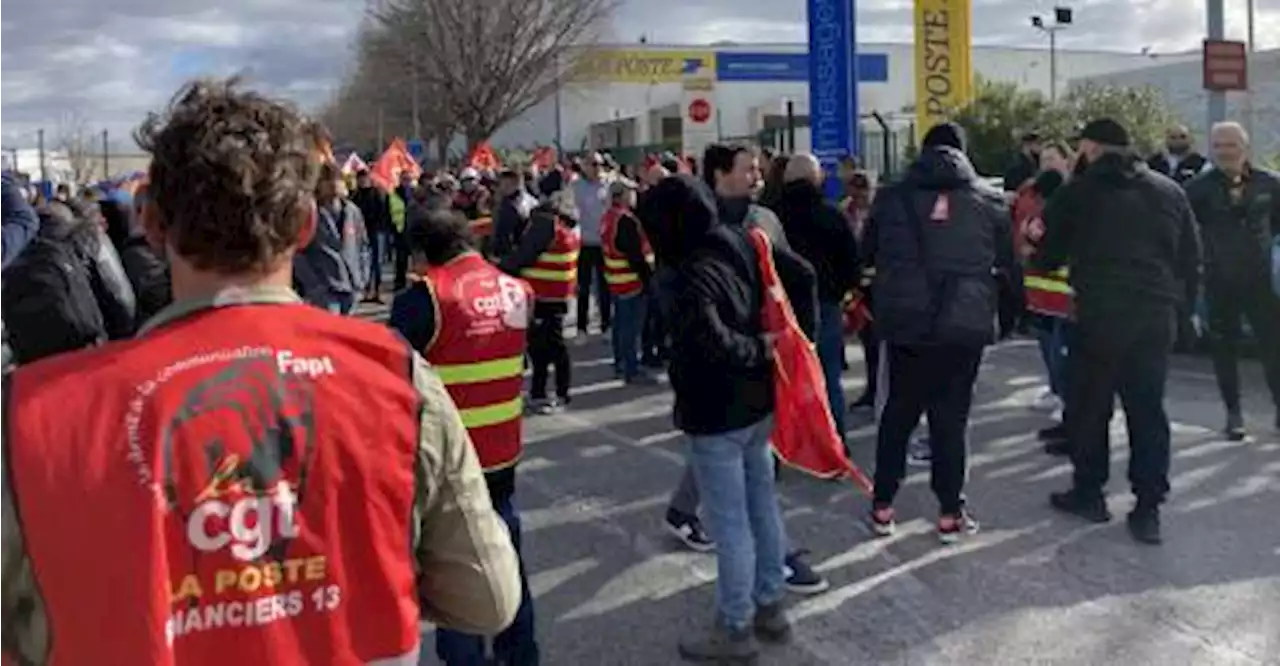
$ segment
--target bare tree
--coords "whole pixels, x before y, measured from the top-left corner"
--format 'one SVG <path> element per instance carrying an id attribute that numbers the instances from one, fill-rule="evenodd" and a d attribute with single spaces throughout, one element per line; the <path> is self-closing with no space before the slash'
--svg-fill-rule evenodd
<path id="1" fill-rule="evenodd" d="M 87 119 L 77 111 L 72 110 L 64 114 L 58 122 L 54 145 L 56 149 L 64 153 L 73 177 L 76 183 L 84 183 L 94 177 L 96 168 L 101 158 L 99 153 L 95 152 L 97 135 L 90 128 Z"/>
<path id="2" fill-rule="evenodd" d="M 370 0 L 368 12 L 371 28 L 363 37 L 376 43 L 380 58 L 409 64 L 418 93 L 425 91 L 440 107 L 435 113 L 450 120 L 442 128 L 462 131 L 470 147 L 489 138 L 497 130 L 547 98 L 578 71 L 589 47 L 599 40 L 620 0 L 492 0 L 465 2 L 454 0 Z"/>

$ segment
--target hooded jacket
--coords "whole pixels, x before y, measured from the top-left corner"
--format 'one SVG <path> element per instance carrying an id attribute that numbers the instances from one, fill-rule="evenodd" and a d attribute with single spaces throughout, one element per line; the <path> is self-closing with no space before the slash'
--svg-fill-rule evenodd
<path id="1" fill-rule="evenodd" d="M 1163 312 L 1196 294 L 1199 280 L 1200 247 L 1193 214 L 1186 195 L 1175 182 L 1152 171 L 1135 155 L 1105 154 L 1063 185 L 1048 202 L 1042 216 L 1047 232 L 1031 265 L 1043 270 L 1053 270 L 1069 264 L 1078 320 L 1084 323 L 1095 315 L 1101 320 L 1115 322 L 1143 311 Z"/>
<path id="2" fill-rule="evenodd" d="M 862 239 L 863 262 L 875 268 L 874 293 L 878 330 L 888 342 L 905 345 L 953 344 L 978 347 L 994 340 L 998 280 L 1007 275 L 1013 264 L 1009 209 L 1002 193 L 981 181 L 965 154 L 949 146 L 926 147 L 902 179 L 878 192 Z"/>
<path id="3" fill-rule="evenodd" d="M 671 322 L 670 377 L 675 396 L 674 419 L 676 427 L 690 434 L 707 435 L 745 428 L 771 415 L 774 405 L 772 362 L 762 335 L 762 285 L 755 253 L 742 230 L 719 222 L 715 198 L 705 185 L 690 175 L 678 175 L 659 182 L 639 213 L 650 242 L 666 269 L 660 306 Z"/>
<path id="4" fill-rule="evenodd" d="M 54 202 L 47 210 L 41 210 L 39 235 L 51 241 L 70 244 L 78 255 L 86 260 L 92 286 L 108 337 L 113 340 L 126 338 L 133 335 L 137 326 L 136 297 L 119 255 L 104 230 L 80 211 L 66 204 Z"/>
<path id="5" fill-rule="evenodd" d="M 792 249 L 811 264 L 816 274 L 817 298 L 821 303 L 840 303 L 847 292 L 855 286 L 860 275 L 858 245 L 852 228 L 838 209 L 825 200 L 823 192 L 813 183 L 806 181 L 794 181 L 784 185 L 776 207 L 781 223 Z"/>

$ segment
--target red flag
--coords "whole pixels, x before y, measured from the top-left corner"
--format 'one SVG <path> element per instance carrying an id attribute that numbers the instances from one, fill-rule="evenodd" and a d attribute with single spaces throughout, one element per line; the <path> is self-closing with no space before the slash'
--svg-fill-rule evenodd
<path id="1" fill-rule="evenodd" d="M 489 170 L 496 171 L 502 166 L 488 141 L 480 143 L 473 148 L 466 161 L 466 165 L 479 170 Z"/>
<path id="2" fill-rule="evenodd" d="M 531 165 L 541 170 L 545 170 L 550 168 L 557 162 L 557 154 L 555 149 L 551 147 L 541 147 L 535 150 L 531 158 Z"/>
<path id="3" fill-rule="evenodd" d="M 756 250 L 766 293 L 764 308 L 764 329 L 774 336 L 773 349 L 775 396 L 774 427 L 771 438 L 774 451 L 788 465 L 820 478 L 831 479 L 848 475 L 861 491 L 870 497 L 873 487 L 871 481 L 846 455 L 843 442 L 835 429 L 826 392 L 823 372 L 815 352 L 798 324 L 775 267 L 769 240 L 763 231 L 754 228 L 749 235 Z"/>
<path id="4" fill-rule="evenodd" d="M 419 178 L 422 172 L 421 168 L 408 152 L 407 147 L 402 139 L 396 138 L 391 144 L 375 162 L 370 169 L 371 180 L 380 188 L 390 193 L 399 183 L 400 178 L 403 173 L 410 173 L 415 180 Z"/>

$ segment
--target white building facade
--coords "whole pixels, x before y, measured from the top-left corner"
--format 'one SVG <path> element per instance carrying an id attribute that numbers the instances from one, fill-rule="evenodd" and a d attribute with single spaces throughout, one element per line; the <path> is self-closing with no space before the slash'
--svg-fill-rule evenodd
<path id="1" fill-rule="evenodd" d="M 1107 85 L 1130 87 L 1151 87 L 1159 91 L 1176 114 L 1191 130 L 1201 150 L 1207 151 L 1208 117 L 1208 94 L 1203 88 L 1203 69 L 1200 55 L 1197 51 L 1175 62 L 1161 62 L 1140 69 L 1083 77 L 1082 80 Z M 1280 49 L 1255 52 L 1250 59 L 1248 75 L 1251 92 L 1227 92 L 1227 118 L 1242 123 L 1251 132 L 1254 156 L 1265 159 L 1280 158 Z"/>
<path id="2" fill-rule="evenodd" d="M 800 128 L 794 131 L 794 150 L 808 150 L 808 53 L 804 44 L 719 44 L 702 47 L 650 45 L 631 45 L 598 49 L 592 60 L 592 83 L 567 85 L 555 99 L 547 100 L 501 130 L 492 141 L 498 146 L 524 146 L 554 144 L 558 135 L 565 150 L 663 146 L 679 147 L 684 109 L 680 109 L 685 75 L 696 70 L 715 72 L 716 133 L 725 140 L 757 137 L 767 131 L 780 140 L 785 134 L 787 101 Z M 874 163 L 880 139 L 867 137 L 884 135 L 881 120 L 893 135 L 907 134 L 914 119 L 914 45 L 870 43 L 858 46 L 858 104 L 864 136 L 861 152 Z M 1050 57 L 1047 49 L 974 46 L 973 59 L 975 73 L 989 80 L 1009 82 L 1050 93 Z M 1056 68 L 1057 90 L 1064 91 L 1071 80 L 1153 66 L 1152 55 L 1058 50 Z M 1187 60 L 1195 55 L 1161 56 L 1155 62 Z M 902 147 L 885 145 L 885 149 L 897 151 Z"/>

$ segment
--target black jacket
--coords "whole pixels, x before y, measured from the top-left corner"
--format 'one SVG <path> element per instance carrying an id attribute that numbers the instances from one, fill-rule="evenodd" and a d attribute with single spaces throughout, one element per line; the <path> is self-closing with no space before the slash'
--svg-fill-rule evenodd
<path id="1" fill-rule="evenodd" d="M 359 209 L 363 217 L 368 232 L 390 232 L 393 228 L 390 211 L 389 195 L 375 187 L 371 186 L 358 188 L 352 195 L 351 199 Z"/>
<path id="2" fill-rule="evenodd" d="M 41 216 L 40 235 L 51 240 L 72 244 L 78 255 L 86 260 L 92 286 L 108 337 L 113 340 L 127 338 L 133 335 L 137 326 L 135 294 L 116 250 L 105 232 L 93 221 L 76 214 L 72 215 L 52 214 Z M 51 204 L 51 206 L 66 206 L 63 204 Z"/>
<path id="3" fill-rule="evenodd" d="M 1019 150 L 1004 171 L 1003 176 L 1003 191 L 1012 192 L 1017 191 L 1022 184 L 1036 175 L 1039 170 L 1039 164 L 1035 160 Z"/>
<path id="4" fill-rule="evenodd" d="M 742 230 L 759 229 L 766 233 L 773 247 L 773 257 L 779 276 L 800 326 L 811 340 L 816 339 L 817 311 L 816 275 L 813 267 L 806 259 L 792 249 L 781 223 L 773 210 L 752 202 L 748 199 L 731 199 L 717 198 L 717 210 L 719 221 L 727 226 Z"/>
<path id="5" fill-rule="evenodd" d="M 1175 168 L 1171 169 L 1167 153 L 1157 153 L 1149 157 L 1146 162 L 1151 169 L 1174 180 L 1180 184 L 1185 184 L 1203 172 L 1208 161 L 1205 157 L 1194 151 L 1191 151 L 1179 158 Z"/>
<path id="6" fill-rule="evenodd" d="M 490 248 L 492 254 L 499 258 L 504 257 L 512 251 L 518 240 L 523 234 L 527 225 L 526 218 L 521 214 L 518 204 L 521 198 L 521 192 L 517 191 L 500 199 L 494 216 L 493 233 Z"/>
<path id="7" fill-rule="evenodd" d="M 797 181 L 785 184 L 777 209 L 779 217 L 792 249 L 811 264 L 816 274 L 817 298 L 821 303 L 840 303 L 847 292 L 855 286 L 861 274 L 857 241 L 852 228 L 837 208 L 825 200 L 823 193 L 818 187 L 807 181 Z"/>
<path id="8" fill-rule="evenodd" d="M 1013 265 L 1010 215 L 1002 193 L 982 182 L 965 154 L 948 147 L 925 148 L 902 180 L 884 188 L 877 194 L 862 239 L 863 262 L 875 268 L 874 293 L 877 332 L 893 344 L 980 346 L 993 342 L 999 280 L 1006 278 Z"/>
<path id="9" fill-rule="evenodd" d="M 743 229 L 719 223 L 715 198 L 705 184 L 683 173 L 661 181 L 646 198 L 638 214 L 661 265 L 660 307 L 671 320 L 670 377 L 675 396 L 674 421 L 677 428 L 692 434 L 714 434 L 747 427 L 771 415 L 774 405 L 772 363 L 762 336 L 762 286 L 756 255 Z"/>
<path id="10" fill-rule="evenodd" d="M 1186 192 L 1199 227 L 1203 243 L 1206 284 L 1209 288 L 1247 286 L 1268 282 L 1272 238 L 1280 234 L 1280 177 L 1274 172 L 1250 166 L 1242 196 L 1233 202 L 1229 193 L 1228 175 L 1215 168 L 1191 180 L 1186 186 Z"/>
<path id="11" fill-rule="evenodd" d="M 137 308 L 137 322 L 139 327 L 162 309 L 172 302 L 171 283 L 168 265 L 165 260 L 151 248 L 144 236 L 138 234 L 127 238 L 119 252 L 121 263 L 136 296 Z"/>
<path id="12" fill-rule="evenodd" d="M 1163 312 L 1194 296 L 1198 285 L 1200 253 L 1193 213 L 1183 189 L 1170 179 L 1151 170 L 1135 155 L 1106 154 L 1064 184 L 1048 202 L 1042 216 L 1047 231 L 1032 265 L 1049 271 L 1068 264 L 1078 318 L 1083 323 L 1095 314 L 1104 322 L 1146 311 Z"/>

